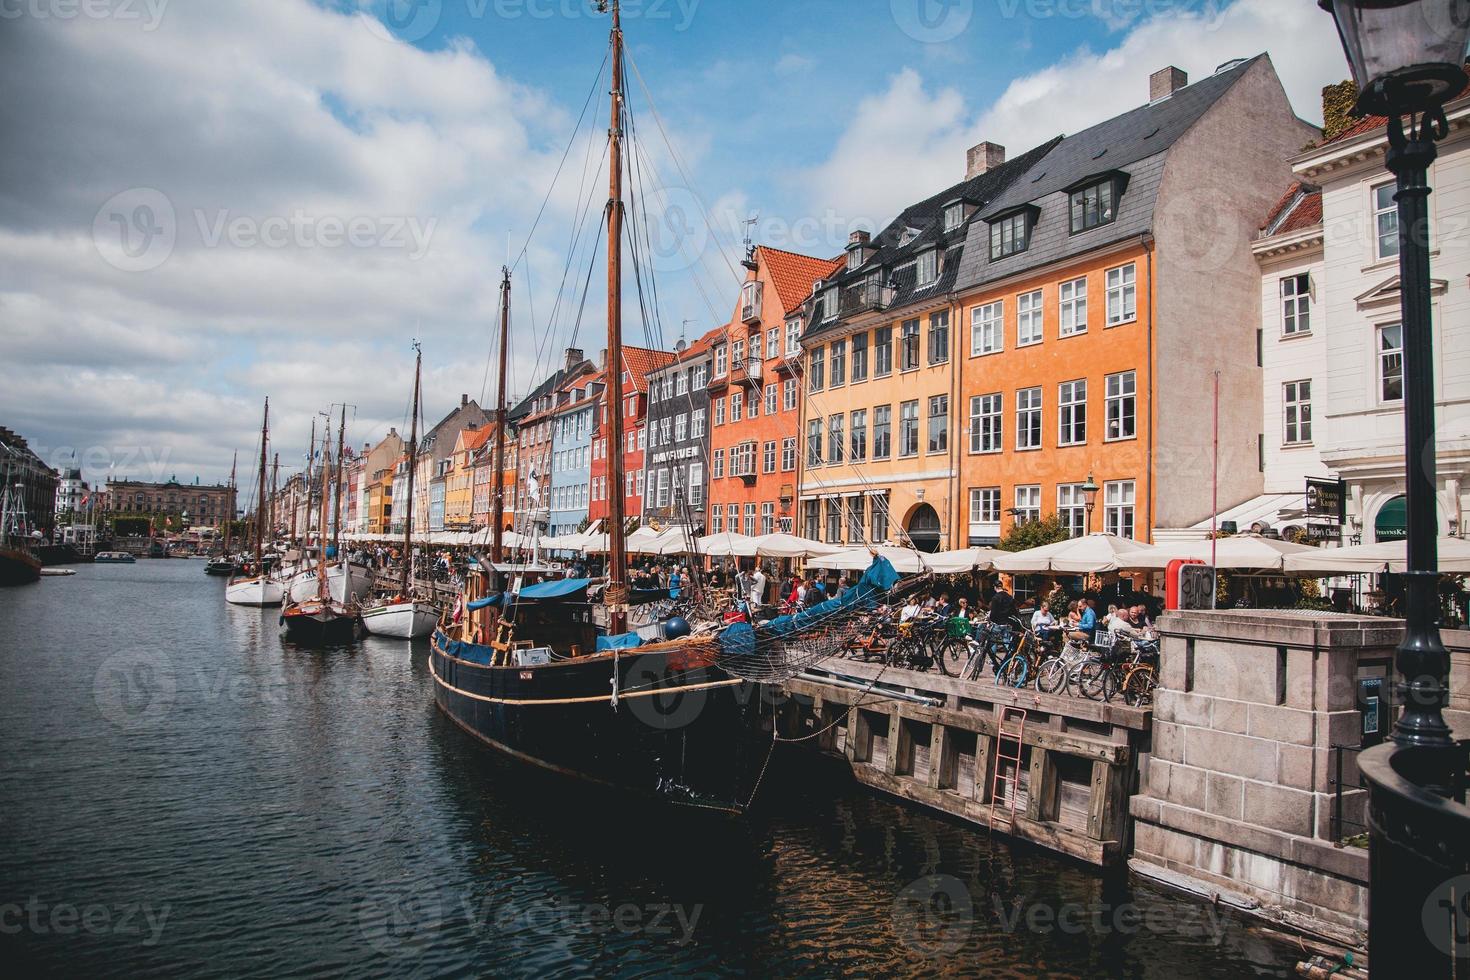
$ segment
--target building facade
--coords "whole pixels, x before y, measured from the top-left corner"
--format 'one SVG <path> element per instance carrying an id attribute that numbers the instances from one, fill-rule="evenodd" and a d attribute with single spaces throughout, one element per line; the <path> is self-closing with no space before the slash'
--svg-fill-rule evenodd
<path id="1" fill-rule="evenodd" d="M 12 488 L 19 486 L 19 494 L 25 509 L 25 533 L 39 531 L 48 538 L 54 533 L 58 482 L 57 473 L 31 449 L 26 439 L 8 428 L 0 427 L 0 477 L 8 481 Z"/>
<path id="2" fill-rule="evenodd" d="M 547 534 L 550 521 L 550 496 L 549 479 L 552 467 L 553 415 L 557 408 L 557 392 L 564 386 L 594 372 L 596 367 L 584 357 L 581 349 L 567 348 L 562 366 L 541 382 L 509 413 L 509 419 L 517 434 L 516 471 L 513 486 L 517 530 L 530 535 L 536 530 Z"/>
<path id="3" fill-rule="evenodd" d="M 803 308 L 814 283 L 833 274 L 843 263 L 842 259 L 821 259 L 761 246 L 752 248 L 743 264 L 747 273 L 730 320 L 712 351 L 709 506 L 708 526 L 712 533 L 727 531 L 755 535 L 794 530 L 801 407 L 799 356 Z"/>
<path id="4" fill-rule="evenodd" d="M 675 355 L 670 364 L 650 374 L 648 384 L 647 435 L 642 488 L 643 524 L 692 526 L 698 534 L 706 528 L 704 507 L 709 488 L 710 412 L 711 400 L 709 386 L 712 377 L 713 347 L 724 340 L 723 326 L 710 331 Z"/>
<path id="5" fill-rule="evenodd" d="M 606 379 L 602 373 L 581 376 L 563 385 L 556 393 L 556 406 L 550 415 L 551 439 L 551 463 L 549 483 L 549 533 L 553 536 L 576 533 L 588 519 L 590 498 L 592 435 L 595 414 L 601 401 Z"/>
<path id="6" fill-rule="evenodd" d="M 420 437 L 416 466 L 414 512 L 415 532 L 439 531 L 443 530 L 445 492 L 444 479 L 452 465 L 451 459 L 460 432 L 472 426 L 483 427 L 489 422 L 489 415 L 466 394 L 462 394 L 460 404 Z"/>
<path id="7" fill-rule="evenodd" d="M 593 521 L 605 519 L 609 512 L 610 495 L 616 490 L 609 485 L 609 434 L 607 429 L 608 411 L 621 410 L 623 434 L 624 513 L 627 518 L 638 518 L 643 513 L 644 455 L 646 450 L 649 376 L 672 362 L 674 356 L 671 352 L 624 346 L 620 400 L 612 405 L 605 399 L 597 413 L 597 427 L 594 432 L 591 468 L 591 496 L 588 517 Z"/>
<path id="8" fill-rule="evenodd" d="M 182 531 L 186 519 L 189 526 L 223 528 L 225 522 L 236 514 L 236 489 L 228 485 L 207 485 L 199 483 L 183 484 L 174 479 L 163 483 L 113 479 L 108 482 L 107 507 L 116 516 L 143 516 L 157 519 L 156 530 Z"/>

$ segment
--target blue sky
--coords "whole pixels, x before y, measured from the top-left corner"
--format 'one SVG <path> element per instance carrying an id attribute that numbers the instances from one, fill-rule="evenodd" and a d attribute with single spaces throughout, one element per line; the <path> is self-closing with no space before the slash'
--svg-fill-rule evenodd
<path id="1" fill-rule="evenodd" d="M 262 398 L 271 395 L 284 466 L 300 459 L 312 416 L 335 401 L 357 405 L 348 438 L 360 445 L 404 424 L 414 336 L 424 341 L 428 416 L 436 419 L 466 394 L 494 403 L 485 381 L 501 263 L 523 246 L 605 52 L 608 21 L 583 0 L 156 0 L 103 4 L 103 16 L 61 16 L 62 0 L 37 0 L 0 32 L 0 131 L 0 312 L 11 354 L 28 368 L 0 392 L 0 422 L 28 435 L 58 466 L 75 446 L 94 479 L 113 461 L 131 477 L 225 475 L 234 449 L 250 456 Z M 670 187 L 654 195 L 663 344 L 725 322 L 735 299 L 740 222 L 758 213 L 757 241 L 813 254 L 836 255 L 850 230 L 881 227 L 897 210 L 962 178 L 965 148 L 987 138 L 1017 154 L 1058 133 L 1073 132 L 1146 101 L 1148 73 L 1173 63 L 1198 80 L 1226 60 L 1268 51 L 1300 116 L 1319 122 L 1319 88 L 1347 74 L 1330 20 L 1307 0 L 648 0 L 625 7 L 624 28 L 634 65 L 650 86 L 688 179 L 678 174 L 635 82 L 634 105 L 647 154 Z M 604 84 L 517 274 L 511 396 L 525 392 L 572 341 L 594 356 L 601 345 L 600 293 L 594 285 L 579 323 L 571 291 L 558 292 L 573 227 L 590 199 L 595 223 L 606 181 L 595 167 L 607 124 Z M 597 260 L 583 247 L 570 262 L 577 282 Z M 648 337 L 630 308 L 628 342 Z"/>

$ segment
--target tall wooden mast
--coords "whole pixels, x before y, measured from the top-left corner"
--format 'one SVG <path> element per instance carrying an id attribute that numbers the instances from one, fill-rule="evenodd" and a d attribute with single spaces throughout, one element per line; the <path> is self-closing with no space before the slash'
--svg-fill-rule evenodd
<path id="1" fill-rule="evenodd" d="M 322 487 L 320 506 L 320 529 L 318 538 L 319 550 L 317 562 L 318 598 L 325 602 L 330 598 L 328 579 L 325 530 L 328 522 L 328 496 L 326 490 L 326 483 L 331 462 L 331 451 L 328 443 L 329 433 L 323 440 L 321 475 Z M 347 583 L 344 577 L 344 590 Z"/>
<path id="2" fill-rule="evenodd" d="M 334 553 L 340 560 L 341 556 L 340 540 L 341 528 L 342 501 L 344 490 L 343 483 L 345 476 L 344 464 L 345 456 L 345 416 L 346 404 L 344 403 L 341 410 L 337 447 L 337 465 L 335 475 L 335 491 L 333 495 L 332 524 L 332 545 Z"/>
<path id="3" fill-rule="evenodd" d="M 269 400 L 267 396 L 265 404 L 261 436 L 261 450 L 259 464 L 255 522 L 255 574 L 263 576 L 263 549 L 264 527 L 267 512 L 265 471 L 267 463 L 268 426 L 269 422 Z"/>
<path id="4" fill-rule="evenodd" d="M 270 537 L 274 541 L 277 516 L 278 479 L 279 471 L 279 452 L 273 454 L 272 471 L 270 489 L 269 521 L 268 525 Z"/>
<path id="5" fill-rule="evenodd" d="M 406 510 L 404 516 L 404 548 L 401 560 L 400 589 L 400 598 L 406 600 L 409 595 L 414 490 L 417 448 L 417 422 L 419 414 L 421 365 L 421 347 L 416 340 L 413 345 L 416 352 L 415 376 L 412 400 L 409 445 L 407 462 Z"/>
<path id="6" fill-rule="evenodd" d="M 313 416 L 307 461 L 302 482 L 306 497 L 305 504 L 305 526 L 302 530 L 303 543 L 309 542 L 311 529 L 313 506 L 313 473 L 316 462 L 316 417 Z M 293 524 L 293 539 L 295 534 Z"/>
<path id="7" fill-rule="evenodd" d="M 503 267 L 503 278 L 501 286 L 501 316 L 499 346 L 497 402 L 496 420 L 497 424 L 494 455 L 492 536 L 491 559 L 493 564 L 501 563 L 503 556 L 504 503 L 504 469 L 505 463 L 507 354 L 509 330 L 510 285 L 511 275 L 509 267 Z"/>
<path id="8" fill-rule="evenodd" d="M 232 457 L 232 465 L 226 498 L 228 502 L 224 533 L 223 556 L 228 558 L 230 551 L 231 529 L 235 514 L 235 496 L 234 491 L 236 483 L 236 475 L 238 452 L 236 451 Z"/>
<path id="9" fill-rule="evenodd" d="M 620 634 L 626 630 L 626 562 L 625 545 L 623 429 L 621 407 L 621 381 L 623 366 L 621 334 L 621 256 L 624 210 L 622 196 L 622 166 L 623 38 L 621 33 L 619 0 L 611 0 L 612 81 L 609 134 L 609 160 L 610 186 L 607 213 L 608 242 L 607 327 L 607 355 L 603 405 L 608 421 L 608 531 L 609 537 L 607 602 L 610 634 Z"/>

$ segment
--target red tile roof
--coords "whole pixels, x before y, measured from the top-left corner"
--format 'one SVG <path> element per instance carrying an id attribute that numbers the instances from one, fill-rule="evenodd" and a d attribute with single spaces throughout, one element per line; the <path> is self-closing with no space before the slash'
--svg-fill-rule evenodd
<path id="1" fill-rule="evenodd" d="M 1387 117 L 1371 115 L 1362 118 L 1332 138 L 1324 141 L 1321 145 L 1328 145 L 1381 129 L 1387 126 Z M 1447 105 L 1464 98 L 1470 94 L 1470 85 L 1468 85 L 1453 98 L 1447 101 Z"/>
<path id="2" fill-rule="evenodd" d="M 817 280 L 826 278 L 845 266 L 845 256 L 828 259 L 821 259 L 764 246 L 758 246 L 757 251 L 760 260 L 764 261 L 782 304 L 783 314 L 788 314 L 799 307 L 810 296 L 813 283 Z"/>
<path id="3" fill-rule="evenodd" d="M 492 424 L 472 429 L 462 430 L 460 436 L 463 441 L 464 449 L 471 451 L 478 449 L 486 443 L 495 428 Z"/>
<path id="4" fill-rule="evenodd" d="M 1322 222 L 1322 197 L 1320 188 L 1298 181 L 1290 187 L 1271 209 L 1261 226 L 1260 231 L 1273 235 L 1289 233 L 1306 229 Z"/>
<path id="5" fill-rule="evenodd" d="M 623 351 L 623 361 L 625 370 L 629 373 L 633 389 L 640 393 L 647 390 L 647 375 L 671 364 L 675 356 L 672 352 L 636 347 L 624 346 Z"/>

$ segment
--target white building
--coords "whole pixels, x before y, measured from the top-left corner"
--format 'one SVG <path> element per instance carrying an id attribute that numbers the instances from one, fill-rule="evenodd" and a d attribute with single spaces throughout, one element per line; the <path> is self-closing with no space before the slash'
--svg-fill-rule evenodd
<path id="1" fill-rule="evenodd" d="M 1272 211 L 1254 248 L 1262 273 L 1261 358 L 1264 390 L 1262 464 L 1266 495 L 1221 517 L 1236 519 L 1242 531 L 1255 522 L 1280 529 L 1301 523 L 1306 477 L 1342 478 L 1348 493 L 1344 543 L 1402 537 L 1404 481 L 1403 374 L 1394 178 L 1383 166 L 1387 140 L 1383 121 L 1369 119 L 1293 160 L 1299 182 Z M 1470 500 L 1470 240 L 1470 99 L 1459 99 L 1446 108 L 1451 128 L 1430 175 L 1431 264 L 1434 336 L 1440 533 L 1459 533 Z"/>
<path id="2" fill-rule="evenodd" d="M 78 514 L 84 507 L 83 500 L 87 497 L 88 485 L 82 478 L 80 468 L 64 468 L 58 481 L 55 502 L 55 512 L 57 516 Z"/>

